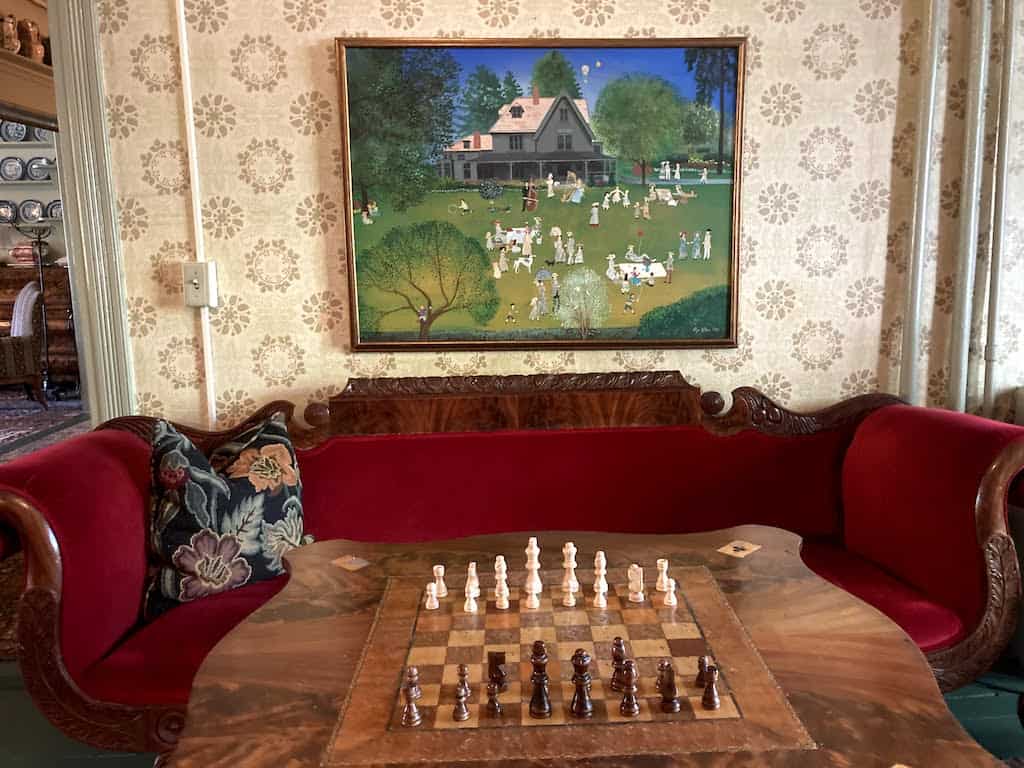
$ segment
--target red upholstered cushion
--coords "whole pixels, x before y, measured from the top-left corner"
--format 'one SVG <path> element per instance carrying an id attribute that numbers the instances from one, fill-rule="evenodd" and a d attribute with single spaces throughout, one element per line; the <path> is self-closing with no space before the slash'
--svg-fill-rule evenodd
<path id="1" fill-rule="evenodd" d="M 0 466 L 0 489 L 19 495 L 38 508 L 47 519 L 57 538 L 63 573 L 61 641 L 64 663 L 76 682 L 84 668 L 109 651 L 138 621 L 146 568 L 145 555 L 145 522 L 149 493 L 149 445 L 138 437 L 123 431 L 107 430 L 89 433 L 51 446 Z"/>
<path id="2" fill-rule="evenodd" d="M 932 600 L 866 560 L 836 545 L 806 538 L 801 547 L 801 556 L 806 565 L 822 577 L 863 600 L 879 610 L 900 626 L 925 653 L 949 647 L 959 641 L 965 634 L 962 623 L 955 612 Z"/>
<path id="3" fill-rule="evenodd" d="M 948 411 L 907 406 L 890 406 L 874 412 L 861 423 L 849 448 L 843 470 L 844 540 L 846 548 L 878 565 L 935 602 L 954 610 L 968 631 L 976 625 L 984 609 L 986 590 L 982 555 L 976 533 L 975 503 L 982 476 L 1002 449 L 1012 441 L 1024 439 L 1024 428 Z"/>
<path id="4" fill-rule="evenodd" d="M 841 462 L 850 435 L 840 430 L 795 438 L 768 436 L 751 430 L 729 437 L 714 436 L 700 427 L 672 427 L 339 437 L 297 455 L 305 483 L 304 507 L 307 530 L 319 539 L 340 538 L 386 541 L 421 541 L 505 531 L 589 530 L 635 532 L 681 532 L 709 530 L 746 523 L 774 525 L 809 535 L 837 533 Z"/>
<path id="5" fill-rule="evenodd" d="M 109 655 L 87 669 L 79 682 L 82 689 L 91 696 L 100 700 L 131 705 L 164 704 L 185 704 L 196 672 L 209 651 L 234 627 L 283 588 L 289 577 L 280 576 L 179 606 L 165 613 L 130 636 Z M 259 664 L 258 657 L 252 663 Z"/>

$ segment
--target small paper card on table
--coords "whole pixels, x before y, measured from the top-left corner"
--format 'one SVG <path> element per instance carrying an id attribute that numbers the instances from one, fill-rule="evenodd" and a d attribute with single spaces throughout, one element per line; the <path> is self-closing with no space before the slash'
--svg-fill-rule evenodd
<path id="1" fill-rule="evenodd" d="M 357 571 L 369 565 L 369 561 L 355 555 L 348 554 L 335 559 L 331 563 L 350 572 Z"/>
<path id="2" fill-rule="evenodd" d="M 726 555 L 738 558 L 743 558 L 761 549 L 761 545 L 754 544 L 743 540 L 735 540 L 718 549 L 717 551 Z"/>

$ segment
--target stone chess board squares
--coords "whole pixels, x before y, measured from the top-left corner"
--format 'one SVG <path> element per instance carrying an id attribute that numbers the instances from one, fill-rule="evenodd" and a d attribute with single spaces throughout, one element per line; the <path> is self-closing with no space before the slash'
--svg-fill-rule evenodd
<path id="1" fill-rule="evenodd" d="M 563 607 L 561 592 L 556 586 L 541 597 L 539 609 L 528 609 L 513 586 L 509 610 L 497 610 L 490 589 L 483 592 L 477 614 L 463 613 L 461 598 L 454 594 L 441 600 L 439 610 L 426 611 L 421 603 L 401 676 L 409 666 L 417 666 L 423 697 L 417 702 L 423 719 L 419 729 L 433 730 L 547 726 L 567 724 L 601 724 L 635 722 L 665 722 L 741 718 L 724 672 L 718 681 L 721 709 L 705 710 L 701 704 L 702 688 L 695 685 L 698 656 L 715 655 L 682 595 L 676 607 L 663 607 L 661 593 L 649 592 L 644 603 L 630 603 L 625 585 L 617 584 L 609 586 L 607 609 L 592 608 L 588 589 L 573 608 Z M 628 657 L 636 660 L 639 674 L 639 717 L 625 717 L 618 712 L 622 694 L 610 690 L 612 639 L 623 637 Z M 544 639 L 549 659 L 547 669 L 553 716 L 542 720 L 529 716 L 532 643 Z M 571 655 L 579 647 L 591 654 L 593 718 L 574 718 L 568 710 L 573 693 Z M 509 689 L 500 695 L 503 714 L 494 718 L 486 713 L 487 653 L 493 651 L 505 652 Z M 675 666 L 682 710 L 678 713 L 663 714 L 655 684 L 658 662 L 670 658 Z M 467 664 L 471 689 L 468 720 L 457 722 L 452 718 L 459 664 Z M 397 695 L 389 729 L 401 729 L 402 696 Z"/>

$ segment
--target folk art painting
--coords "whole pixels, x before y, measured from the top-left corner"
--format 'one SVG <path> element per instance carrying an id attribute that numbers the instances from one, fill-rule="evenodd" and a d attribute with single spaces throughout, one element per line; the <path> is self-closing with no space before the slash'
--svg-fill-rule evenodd
<path id="1" fill-rule="evenodd" d="M 630 41 L 508 41 L 417 41 L 360 39 L 337 40 L 342 114 L 342 158 L 345 207 L 352 223 L 347 246 L 353 349 L 553 347 L 735 347 L 744 40 L 739 39 Z"/>

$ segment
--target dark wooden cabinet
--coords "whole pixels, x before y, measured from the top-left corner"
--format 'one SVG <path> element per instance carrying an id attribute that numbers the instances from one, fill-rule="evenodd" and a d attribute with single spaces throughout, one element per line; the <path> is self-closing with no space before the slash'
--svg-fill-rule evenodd
<path id="1" fill-rule="evenodd" d="M 67 268 L 58 266 L 43 267 L 44 294 L 49 345 L 50 379 L 61 381 L 77 380 L 79 375 L 77 353 L 75 340 L 69 274 Z M 7 267 L 0 267 L 0 333 L 8 334 L 14 305 L 17 295 L 27 282 L 38 281 L 38 271 L 33 267 Z"/>

